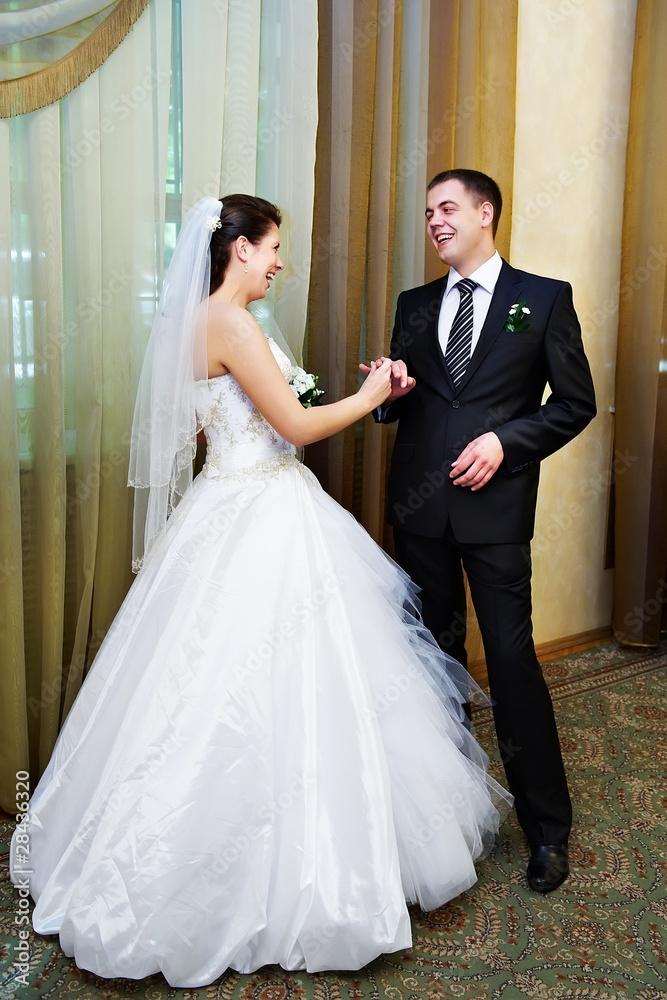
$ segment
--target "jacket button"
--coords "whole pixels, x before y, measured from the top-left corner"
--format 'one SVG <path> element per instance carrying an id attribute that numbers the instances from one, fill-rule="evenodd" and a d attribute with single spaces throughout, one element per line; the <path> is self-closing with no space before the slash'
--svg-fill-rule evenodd
<path id="1" fill-rule="evenodd" d="M 459 400 L 453 400 L 451 405 L 453 409 L 459 408 L 460 404 Z"/>

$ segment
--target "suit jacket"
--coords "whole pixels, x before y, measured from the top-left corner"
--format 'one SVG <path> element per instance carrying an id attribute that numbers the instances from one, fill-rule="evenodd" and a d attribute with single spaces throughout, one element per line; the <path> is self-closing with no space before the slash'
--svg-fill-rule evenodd
<path id="1" fill-rule="evenodd" d="M 482 543 L 528 542 L 533 534 L 540 461 L 567 443 L 585 427 L 596 413 L 593 384 L 568 283 L 519 271 L 503 263 L 483 328 L 462 381 L 454 388 L 438 341 L 437 324 L 447 276 L 402 293 L 398 299 L 391 348 L 392 359 L 404 359 L 417 387 L 388 408 L 381 418 L 385 423 L 399 419 L 388 484 L 388 517 L 392 524 L 414 534 L 441 537 L 450 518 L 455 535 L 461 542 Z M 449 477 L 452 463 L 468 442 L 486 431 L 495 431 L 503 446 L 504 460 L 490 481 L 478 491 L 455 486 Z M 525 298 L 530 327 L 522 332 L 507 332 L 505 326 L 512 305 Z M 542 402 L 547 383 L 551 394 Z"/>

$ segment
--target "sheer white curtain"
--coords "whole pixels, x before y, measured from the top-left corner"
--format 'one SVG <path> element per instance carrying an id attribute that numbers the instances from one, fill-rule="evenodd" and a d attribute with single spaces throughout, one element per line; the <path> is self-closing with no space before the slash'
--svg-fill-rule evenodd
<path id="1" fill-rule="evenodd" d="M 94 580 L 95 596 L 92 612 L 93 646 L 99 643 L 123 597 L 131 578 L 126 565 L 118 562 L 119 549 L 124 559 L 132 532 L 127 489 L 128 429 L 133 413 L 136 384 L 153 316 L 164 229 L 164 203 L 171 52 L 171 0 L 154 0 L 125 43 L 120 45 L 100 69 L 63 101 L 63 134 L 67 149 L 73 151 L 70 168 L 63 171 L 65 262 L 74 264 L 71 274 L 65 273 L 67 343 L 76 343 L 68 373 L 66 405 L 77 406 L 71 421 L 76 429 L 76 504 L 88 505 L 92 529 L 97 516 L 96 550 L 85 567 L 85 596 L 80 609 L 77 638 L 84 641 L 88 620 L 87 602 Z M 75 672 L 70 671 L 66 711 L 79 686 L 83 657 L 77 657 Z"/>
<path id="2" fill-rule="evenodd" d="M 287 265 L 266 301 L 296 357 L 301 356 L 305 326 L 311 253 L 315 150 L 317 122 L 317 4 L 310 0 L 246 0 L 242 3 L 205 5 L 195 19 L 188 16 L 188 2 L 183 6 L 183 212 L 203 194 L 255 193 L 278 204 L 284 214 L 281 255 Z"/>
<path id="3" fill-rule="evenodd" d="M 99 69 L 62 101 L 27 115 L 0 121 L 0 312 L 1 328 L 0 413 L 5 418 L 0 487 L 0 655 L 5 666 L 0 678 L 0 806 L 12 808 L 15 771 L 30 765 L 35 778 L 48 759 L 61 722 L 78 690 L 87 663 L 105 633 L 130 583 L 131 490 L 126 487 L 129 437 L 136 384 L 162 278 L 166 220 L 177 205 L 177 223 L 197 197 L 236 189 L 264 195 L 281 204 L 287 220 L 283 242 L 297 241 L 299 283 L 275 305 L 279 320 L 298 350 L 304 330 L 308 275 L 316 118 L 316 5 L 311 2 L 182 3 L 183 55 L 180 48 L 181 6 L 177 0 L 152 0 L 130 33 Z"/>
<path id="4" fill-rule="evenodd" d="M 6 243 L 0 275 L 0 301 L 7 320 L 5 353 L 15 361 L 2 367 L 2 409 L 11 415 L 3 451 L 3 518 L 0 534 L 9 562 L 1 584 L 9 613 L 1 636 L 3 662 L 9 662 L 10 688 L 2 703 L 2 803 L 11 806 L 10 773 L 31 763 L 34 773 L 46 764 L 61 721 L 79 687 L 89 646 L 99 643 L 128 587 L 129 497 L 126 482 L 128 433 L 138 368 L 151 321 L 155 297 L 156 235 L 162 239 L 165 165 L 169 95 L 171 0 L 154 0 L 129 37 L 93 75 L 62 101 L 29 114 L 0 122 L 0 148 L 7 166 L 1 198 Z"/>

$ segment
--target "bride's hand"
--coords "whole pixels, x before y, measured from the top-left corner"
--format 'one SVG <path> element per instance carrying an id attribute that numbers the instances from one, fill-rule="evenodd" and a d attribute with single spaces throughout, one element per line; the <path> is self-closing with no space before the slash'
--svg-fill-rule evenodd
<path id="1" fill-rule="evenodd" d="M 384 359 L 380 362 L 371 362 L 366 379 L 358 391 L 358 394 L 367 397 L 369 406 L 369 412 L 382 405 L 389 395 L 392 387 L 392 363 L 390 359 Z"/>

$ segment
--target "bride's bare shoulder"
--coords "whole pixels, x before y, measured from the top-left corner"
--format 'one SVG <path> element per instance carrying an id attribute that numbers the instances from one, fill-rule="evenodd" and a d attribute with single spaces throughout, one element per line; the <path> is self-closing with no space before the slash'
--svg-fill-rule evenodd
<path id="1" fill-rule="evenodd" d="M 267 340 L 253 315 L 243 307 L 211 297 L 208 304 L 207 325 L 207 359 L 209 376 L 224 374 L 231 370 L 236 371 L 239 365 L 251 357 L 256 359 L 270 353 Z"/>
<path id="2" fill-rule="evenodd" d="M 240 306 L 221 300 L 217 300 L 213 297 L 209 300 L 207 325 L 209 337 L 217 341 L 224 341 L 230 338 L 264 336 L 256 320 L 248 310 Z"/>

